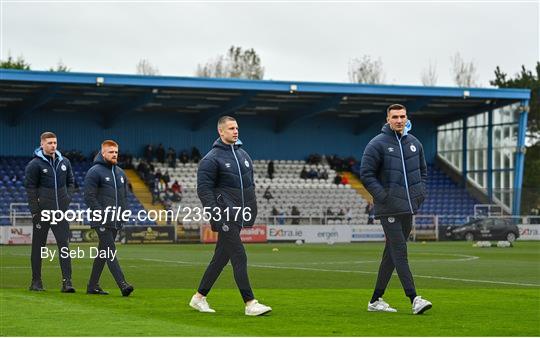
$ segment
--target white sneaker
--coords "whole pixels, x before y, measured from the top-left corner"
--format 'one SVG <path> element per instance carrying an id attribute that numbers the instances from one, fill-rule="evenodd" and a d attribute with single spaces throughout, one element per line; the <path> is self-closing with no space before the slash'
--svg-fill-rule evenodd
<path id="1" fill-rule="evenodd" d="M 272 311 L 272 308 L 268 306 L 261 304 L 256 300 L 253 300 L 250 305 L 246 306 L 245 309 L 245 315 L 250 316 L 256 316 L 263 315 Z"/>
<path id="2" fill-rule="evenodd" d="M 383 298 L 378 298 L 378 300 L 372 303 L 368 303 L 368 305 L 367 310 L 371 312 L 397 312 L 397 310 L 393 308 L 391 308 L 389 304 L 384 301 Z"/>
<path id="3" fill-rule="evenodd" d="M 211 313 L 215 313 L 215 310 L 211 309 L 207 301 L 206 302 L 206 297 L 197 297 L 195 294 L 191 299 L 189 306 L 199 311 L 200 312 Z"/>
<path id="4" fill-rule="evenodd" d="M 416 296 L 413 301 L 412 306 L 412 310 L 413 314 L 421 314 L 433 307 L 432 306 L 432 303 L 427 300 L 421 298 L 421 296 Z"/>

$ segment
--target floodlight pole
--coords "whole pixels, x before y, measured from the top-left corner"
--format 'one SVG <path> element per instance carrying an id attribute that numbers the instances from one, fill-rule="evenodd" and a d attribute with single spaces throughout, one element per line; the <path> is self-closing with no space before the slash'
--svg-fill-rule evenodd
<path id="1" fill-rule="evenodd" d="M 525 153 L 525 139 L 527 126 L 527 122 L 529 106 L 529 100 L 522 100 L 521 102 L 519 118 L 519 125 L 515 163 L 514 188 L 512 211 L 513 216 L 517 216 L 520 214 L 521 204 L 521 196 L 523 180 L 524 163 Z"/>
<path id="2" fill-rule="evenodd" d="M 488 117 L 487 136 L 487 191 L 489 205 L 493 203 L 493 109 L 489 109 L 487 113 Z"/>

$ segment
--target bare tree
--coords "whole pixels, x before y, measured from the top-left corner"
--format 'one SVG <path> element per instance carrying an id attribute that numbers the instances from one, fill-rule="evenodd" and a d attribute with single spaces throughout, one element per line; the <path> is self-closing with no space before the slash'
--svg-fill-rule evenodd
<path id="1" fill-rule="evenodd" d="M 434 64 L 433 65 L 430 61 L 428 68 L 424 68 L 421 75 L 421 80 L 423 85 L 426 86 L 435 86 L 437 82 L 438 77 L 436 69 L 436 63 Z"/>
<path id="2" fill-rule="evenodd" d="M 350 81 L 354 83 L 375 84 L 380 84 L 384 83 L 385 74 L 384 73 L 381 59 L 374 60 L 373 61 L 369 55 L 364 55 L 361 59 L 355 58 L 349 62 L 349 69 L 348 73 Z"/>
<path id="3" fill-rule="evenodd" d="M 70 68 L 65 65 L 61 59 L 60 59 L 57 64 L 56 67 L 51 67 L 50 66 L 49 71 L 54 72 L 70 72 Z"/>
<path id="4" fill-rule="evenodd" d="M 261 64 L 261 59 L 253 48 L 244 50 L 240 47 L 231 46 L 228 51 L 226 56 L 220 55 L 215 59 L 209 61 L 203 65 L 199 64 L 196 71 L 196 76 L 203 77 L 239 78 L 261 80 L 264 76 L 264 68 Z"/>
<path id="5" fill-rule="evenodd" d="M 468 62 L 464 61 L 458 51 L 451 59 L 453 67 L 453 73 L 454 81 L 458 87 L 474 87 L 478 86 L 477 79 L 478 79 L 477 70 L 475 65 L 473 61 Z"/>
<path id="6" fill-rule="evenodd" d="M 196 72 L 196 76 L 200 77 L 223 78 L 228 77 L 227 72 L 227 66 L 225 58 L 222 54 L 215 59 L 208 61 L 205 65 L 198 64 Z"/>
<path id="7" fill-rule="evenodd" d="M 136 68 L 136 74 L 143 75 L 148 75 L 152 76 L 159 75 L 159 71 L 157 67 L 152 65 L 147 59 L 142 59 L 137 63 Z"/>

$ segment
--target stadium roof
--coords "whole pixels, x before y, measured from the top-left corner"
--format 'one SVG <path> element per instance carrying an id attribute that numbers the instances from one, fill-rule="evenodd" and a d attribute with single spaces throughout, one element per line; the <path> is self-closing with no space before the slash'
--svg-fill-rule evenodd
<path id="1" fill-rule="evenodd" d="M 499 107 L 530 99 L 530 89 L 508 89 L 373 85 L 358 84 L 229 79 L 84 73 L 10 70 L 0 69 L 0 108 L 11 125 L 19 125 L 31 112 L 61 112 L 67 114 L 91 113 L 101 115 L 103 128 L 110 127 L 119 119 L 137 112 L 150 114 L 183 115 L 191 121 L 194 131 L 206 122 L 224 114 L 276 116 L 275 131 L 281 131 L 294 122 L 320 115 L 356 119 L 383 112 L 390 103 L 403 103 L 416 118 L 429 118 L 440 124 Z"/>

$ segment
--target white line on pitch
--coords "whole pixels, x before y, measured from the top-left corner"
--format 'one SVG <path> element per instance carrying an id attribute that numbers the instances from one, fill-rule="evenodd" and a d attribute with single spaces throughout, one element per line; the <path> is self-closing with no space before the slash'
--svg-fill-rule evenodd
<path id="1" fill-rule="evenodd" d="M 498 281 L 482 280 L 458 278 L 451 277 L 419 275 L 414 275 L 413 277 L 430 279 L 434 279 L 454 281 L 476 283 L 496 284 L 503 285 L 529 286 L 536 287 L 540 287 L 540 284 L 524 283 L 512 282 Z M 297 270 L 321 272 L 333 272 L 348 273 L 371 274 L 377 274 L 377 272 L 356 270 L 325 269 L 302 267 L 281 266 L 257 264 L 247 264 L 251 267 L 275 269 L 282 269 Z M 141 258 L 141 260 L 180 264 L 189 265 L 207 265 L 207 263 L 198 263 L 182 261 L 165 260 L 155 259 L 147 259 Z M 470 257 L 476 257 L 475 255 Z"/>
<path id="2" fill-rule="evenodd" d="M 505 285 L 510 285 L 527 286 L 540 287 L 540 284 L 522 283 L 513 282 L 497 281 L 484 280 L 466 279 L 450 277 L 418 275 L 414 275 L 413 277 L 425 278 L 430 279 L 436 279 L 445 280 L 466 282 L 477 283 L 500 284 Z M 323 269 L 303 267 L 298 267 L 276 266 L 271 265 L 249 264 L 249 266 L 261 268 L 279 269 L 302 270 L 307 271 L 334 272 L 349 273 L 372 274 L 377 274 L 377 272 L 352 270 L 345 270 Z"/>

